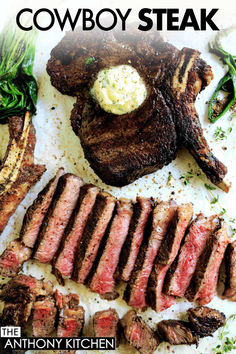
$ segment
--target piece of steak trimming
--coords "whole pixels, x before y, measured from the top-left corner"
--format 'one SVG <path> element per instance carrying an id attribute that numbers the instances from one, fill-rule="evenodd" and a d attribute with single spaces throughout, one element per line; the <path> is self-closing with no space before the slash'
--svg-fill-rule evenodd
<path id="1" fill-rule="evenodd" d="M 120 322 L 124 332 L 124 335 L 129 344 L 135 347 L 140 353 L 145 354 L 153 354 L 159 344 L 159 341 L 157 337 L 150 327 L 146 324 L 140 316 L 138 316 L 134 310 L 129 310 L 125 315 Z"/>
<path id="2" fill-rule="evenodd" d="M 188 312 L 188 317 L 194 330 L 194 331 L 198 336 L 203 337 L 212 335 L 218 328 L 224 325 L 226 319 L 224 314 L 223 313 L 211 308 L 204 306 L 198 306 L 200 307 L 192 308 L 188 309 L 187 314 Z"/>
<path id="3" fill-rule="evenodd" d="M 36 249 L 34 255 L 34 259 L 36 259 L 43 263 L 51 262 L 60 244 L 61 239 L 63 235 L 64 230 L 68 223 L 71 215 L 76 205 L 77 200 L 80 192 L 80 189 L 83 184 L 82 179 L 72 174 L 68 173 L 60 177 L 56 191 L 54 195 L 52 203 L 50 208 L 43 222 L 37 242 Z"/>
<path id="4" fill-rule="evenodd" d="M 221 228 L 213 233 L 207 241 L 205 248 L 203 252 L 199 258 L 195 271 L 190 284 L 185 294 L 186 298 L 190 301 L 198 301 L 200 305 L 204 305 L 209 303 L 213 298 L 215 294 L 218 278 L 220 266 L 223 259 L 226 248 L 229 242 L 229 237 L 227 231 L 226 224 L 221 220 Z"/>
<path id="5" fill-rule="evenodd" d="M 188 322 L 181 321 L 175 320 L 163 320 L 157 324 L 157 333 L 159 337 L 162 341 L 167 342 L 173 345 L 186 344 L 198 344 L 198 340 L 197 337 L 193 331 L 192 331 Z"/>
<path id="6" fill-rule="evenodd" d="M 228 245 L 225 256 L 226 277 L 225 285 L 225 289 L 223 295 L 224 298 L 228 298 L 232 301 L 236 301 L 236 240 L 234 241 Z"/>
<path id="7" fill-rule="evenodd" d="M 21 269 L 24 262 L 30 259 L 31 254 L 32 250 L 28 247 L 24 246 L 22 242 L 18 240 L 11 241 L 0 257 L 0 275 L 4 277 L 12 277 L 16 276 Z"/>
<path id="8" fill-rule="evenodd" d="M 165 278 L 167 272 L 170 266 L 173 262 L 177 255 L 183 238 L 185 234 L 187 228 L 192 218 L 193 214 L 193 207 L 191 203 L 183 204 L 177 207 L 177 213 L 173 220 L 172 224 L 165 238 L 162 243 L 159 251 L 152 271 L 149 280 L 147 294 L 147 300 L 151 307 L 157 312 L 163 311 L 168 308 L 174 304 L 174 296 L 167 295 L 162 292 Z"/>
<path id="9" fill-rule="evenodd" d="M 24 326 L 27 322 L 30 316 L 33 304 L 33 300 L 30 300 L 30 301 L 26 303 L 16 302 L 5 302 L 3 310 L 0 318 L 0 322 L 1 326 Z"/>
<path id="10" fill-rule="evenodd" d="M 33 315 L 32 322 L 33 336 L 36 337 L 49 337 L 53 332 L 55 328 L 55 324 L 57 311 L 53 297 L 49 296 L 47 296 L 37 301 L 34 303 L 33 310 Z"/>
<path id="11" fill-rule="evenodd" d="M 149 237 L 144 237 L 144 241 L 140 248 L 140 251 L 137 258 L 134 270 L 132 273 L 130 281 L 125 289 L 124 298 L 130 306 L 137 308 L 143 309 L 147 306 L 146 299 L 146 294 L 148 282 L 149 277 L 153 267 L 154 262 L 160 248 L 162 242 L 168 231 L 172 221 L 176 213 L 176 207 L 175 201 L 171 200 L 167 202 L 162 202 L 155 207 L 152 214 L 152 222 L 151 231 Z"/>
<path id="12" fill-rule="evenodd" d="M 72 274 L 76 248 L 82 237 L 83 231 L 87 222 L 89 216 L 94 206 L 99 189 L 93 185 L 89 185 L 87 184 L 82 187 L 80 191 L 79 199 L 76 207 L 65 230 L 60 247 L 58 251 L 55 256 L 55 260 L 53 266 L 53 271 L 59 281 L 62 282 L 64 277 L 70 278 Z"/>
<path id="13" fill-rule="evenodd" d="M 118 264 L 121 250 L 128 233 L 130 221 L 132 216 L 133 209 L 130 201 L 124 199 L 120 199 L 117 203 L 114 217 L 111 223 L 110 229 L 109 229 L 104 249 L 103 250 L 96 269 L 91 280 L 89 285 L 91 291 L 99 293 L 103 297 L 107 299 L 114 299 L 119 295 L 114 291 L 115 283 L 114 275 Z"/>
<path id="14" fill-rule="evenodd" d="M 150 199 L 142 197 L 137 197 L 136 202 L 133 207 L 133 214 L 130 225 L 128 235 L 123 246 L 120 256 L 119 267 L 119 273 L 118 277 L 122 280 L 128 282 L 131 276 L 138 254 L 144 235 L 146 225 L 147 225 L 148 218 L 152 210 L 152 203 Z"/>
<path id="15" fill-rule="evenodd" d="M 119 343 L 119 337 L 120 333 L 119 328 L 119 317 L 116 310 L 111 308 L 110 308 L 106 310 L 99 311 L 94 314 L 93 321 L 94 336 L 97 337 L 115 337 L 116 339 L 116 347 L 118 347 Z"/>
<path id="16" fill-rule="evenodd" d="M 76 282 L 81 283 L 85 283 L 88 277 L 92 267 L 98 251 L 100 244 L 112 217 L 116 202 L 116 199 L 111 194 L 104 192 L 98 193 L 98 195 L 92 212 L 88 220 L 84 230 L 82 238 L 78 246 L 77 252 L 74 265 L 73 278 Z"/>
<path id="17" fill-rule="evenodd" d="M 59 311 L 59 316 L 57 330 L 57 337 L 77 337 L 81 336 L 83 328 L 84 322 L 84 310 L 82 306 L 79 306 L 79 298 L 77 294 L 73 294 L 63 295 L 56 289 L 55 296 L 56 304 Z"/>
<path id="18" fill-rule="evenodd" d="M 204 215 L 200 213 L 197 217 L 191 224 L 188 233 L 185 238 L 182 246 L 179 252 L 178 256 L 172 264 L 168 272 L 165 280 L 164 289 L 164 293 L 175 296 L 182 297 L 184 296 L 186 290 L 189 285 L 197 264 L 198 259 L 205 247 L 207 239 L 209 238 L 212 233 L 220 227 L 220 223 L 219 218 L 215 215 L 208 217 L 204 217 Z"/>
<path id="19" fill-rule="evenodd" d="M 35 244 L 37 238 L 44 218 L 47 212 L 55 192 L 57 187 L 59 178 L 63 175 L 65 169 L 61 168 L 57 171 L 56 175 L 51 179 L 45 187 L 38 195 L 31 206 L 28 209 L 24 217 L 22 227 L 20 233 L 20 238 L 24 244 L 24 245 L 28 247 L 33 248 Z"/>

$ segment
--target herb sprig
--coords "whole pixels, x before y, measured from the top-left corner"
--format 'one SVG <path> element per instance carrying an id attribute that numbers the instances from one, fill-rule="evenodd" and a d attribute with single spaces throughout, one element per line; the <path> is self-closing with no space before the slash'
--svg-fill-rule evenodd
<path id="1" fill-rule="evenodd" d="M 221 343 L 216 346 L 216 347 L 212 349 L 215 354 L 220 354 L 227 353 L 231 351 L 236 349 L 236 338 L 229 338 L 227 335 L 230 333 L 226 330 L 228 329 L 228 325 L 230 320 L 235 320 L 236 318 L 236 314 L 232 314 L 227 320 L 224 325 L 222 329 L 221 333 L 219 337 Z"/>
<path id="2" fill-rule="evenodd" d="M 236 99 L 236 56 L 231 54 L 224 50 L 221 44 L 221 38 L 228 35 L 228 34 L 236 29 L 236 26 L 233 26 L 220 32 L 216 35 L 214 40 L 209 44 L 210 51 L 220 57 L 223 63 L 228 66 L 228 71 L 225 75 L 219 82 L 209 102 L 208 113 L 208 117 L 211 122 L 214 123 L 221 117 L 231 108 L 234 103 Z M 222 90 L 229 93 L 229 99 L 226 105 L 216 117 L 214 107 L 217 101 L 219 94 Z"/>
<path id="3" fill-rule="evenodd" d="M 188 185 L 190 183 L 190 179 L 194 177 L 193 173 L 190 171 L 188 171 L 185 175 L 181 175 L 180 178 L 182 181 L 184 185 Z"/>

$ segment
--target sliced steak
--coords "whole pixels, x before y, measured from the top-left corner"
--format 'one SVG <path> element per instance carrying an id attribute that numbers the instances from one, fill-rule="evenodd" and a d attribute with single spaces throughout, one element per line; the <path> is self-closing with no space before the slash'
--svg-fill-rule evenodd
<path id="1" fill-rule="evenodd" d="M 185 295 L 189 301 L 198 301 L 200 305 L 204 305 L 209 303 L 213 298 L 215 294 L 218 278 L 220 266 L 223 259 L 226 248 L 230 240 L 227 231 L 226 225 L 222 220 L 221 224 L 221 228 L 213 233 L 207 241 L 206 247 L 203 252 L 199 258 L 193 277 Z"/>
<path id="2" fill-rule="evenodd" d="M 98 293 L 107 299 L 115 299 L 118 295 L 114 290 L 115 283 L 114 276 L 119 260 L 120 253 L 123 245 L 128 233 L 130 221 L 131 219 L 133 210 L 131 202 L 124 199 L 120 199 L 117 203 L 114 217 L 111 224 L 105 245 L 105 249 L 102 250 L 102 254 L 95 272 L 91 280 L 90 285 L 90 290 Z"/>
<path id="3" fill-rule="evenodd" d="M 138 316 L 134 310 L 129 310 L 121 320 L 121 326 L 123 327 L 124 335 L 129 344 L 136 348 L 140 353 L 145 354 L 153 354 L 156 349 L 159 343 L 159 341 L 157 337 L 150 327 L 146 324 L 140 316 Z"/>
<path id="4" fill-rule="evenodd" d="M 90 272 L 96 257 L 100 244 L 112 217 L 116 202 L 116 199 L 112 195 L 108 193 L 103 192 L 98 194 L 92 213 L 89 217 L 88 221 L 84 230 L 82 239 L 78 246 L 77 255 L 75 259 L 73 279 L 79 283 L 85 283 Z"/>
<path id="5" fill-rule="evenodd" d="M 8 120 L 10 137 L 6 153 L 1 166 L 0 167 L 0 233 L 3 231 L 9 219 L 15 211 L 18 205 L 24 198 L 31 187 L 38 181 L 45 170 L 45 166 L 34 164 L 34 150 L 36 141 L 35 130 L 32 124 L 29 112 L 28 111 L 24 117 L 10 117 Z"/>
<path id="6" fill-rule="evenodd" d="M 144 236 L 145 228 L 147 224 L 148 218 L 152 210 L 152 203 L 150 199 L 145 198 L 141 197 L 137 197 L 136 202 L 133 207 L 133 214 L 130 225 L 128 235 L 123 246 L 122 251 L 120 256 L 119 267 L 119 278 L 124 281 L 129 282 L 138 254 Z"/>
<path id="7" fill-rule="evenodd" d="M 235 241 L 229 244 L 227 248 L 225 258 L 226 272 L 226 276 L 225 289 L 223 295 L 224 297 L 229 299 L 233 301 L 236 301 L 236 239 Z"/>
<path id="8" fill-rule="evenodd" d="M 159 251 L 161 244 L 167 233 L 171 225 L 173 219 L 176 213 L 176 203 L 172 200 L 168 202 L 162 202 L 155 207 L 153 211 L 152 218 L 152 222 L 151 231 L 149 237 L 145 239 L 141 247 L 130 281 L 125 289 L 124 298 L 130 306 L 137 308 L 143 309 L 147 306 L 146 299 L 146 293 L 148 282 L 149 277 L 151 273 L 155 259 Z"/>
<path id="9" fill-rule="evenodd" d="M 32 250 L 29 248 L 23 245 L 21 241 L 17 240 L 11 241 L 3 253 L 0 257 L 0 275 L 4 277 L 12 277 L 16 276 L 21 269 L 24 262 L 30 259 L 31 254 Z"/>
<path id="10" fill-rule="evenodd" d="M 33 336 L 36 337 L 50 337 L 55 329 L 55 324 L 57 311 L 53 297 L 49 296 L 47 296 L 35 302 L 33 308 L 33 315 L 32 322 Z"/>
<path id="11" fill-rule="evenodd" d="M 189 285 L 197 264 L 198 259 L 205 247 L 207 240 L 214 231 L 220 227 L 220 222 L 218 217 L 214 215 L 209 217 L 204 217 L 203 214 L 199 214 L 195 220 L 193 221 L 185 238 L 184 242 L 176 259 L 171 266 L 167 275 L 164 288 L 164 293 L 171 295 L 182 297 L 184 296 L 186 290 Z"/>
<path id="12" fill-rule="evenodd" d="M 79 243 L 82 237 L 85 226 L 94 206 L 99 190 L 98 188 L 92 185 L 86 185 L 81 188 L 79 199 L 77 206 L 72 215 L 68 225 L 65 230 L 61 244 L 59 249 L 55 257 L 55 260 L 53 266 L 53 271 L 57 277 L 60 282 L 64 277 L 70 278 L 72 274 L 75 255 L 78 243 Z"/>
<path id="13" fill-rule="evenodd" d="M 166 274 L 169 268 L 173 262 L 177 255 L 183 238 L 185 234 L 187 228 L 192 218 L 193 214 L 193 207 L 191 203 L 183 204 L 177 207 L 177 214 L 173 220 L 172 225 L 169 230 L 165 238 L 162 243 L 149 279 L 148 289 L 147 294 L 148 294 L 147 298 L 148 302 L 153 309 L 157 312 L 162 311 L 173 305 L 174 301 L 174 297 L 167 295 L 163 293 L 163 287 Z"/>
<path id="14" fill-rule="evenodd" d="M 175 320 L 163 320 L 157 324 L 157 333 L 161 340 L 169 343 L 173 345 L 186 344 L 198 344 L 198 340 L 196 336 L 190 328 L 189 323 L 187 322 Z"/>
<path id="15" fill-rule="evenodd" d="M 28 209 L 24 217 L 22 227 L 20 233 L 20 237 L 25 246 L 30 247 L 28 248 L 33 248 L 35 244 L 37 238 L 44 218 L 48 210 L 57 187 L 59 178 L 63 175 L 65 169 L 60 168 L 57 172 L 55 177 L 51 179 L 43 190 L 39 193 L 37 197 L 33 203 Z"/>
<path id="16" fill-rule="evenodd" d="M 107 310 L 99 311 L 94 314 L 93 321 L 94 336 L 97 337 L 115 337 L 116 339 L 116 348 L 119 344 L 119 338 L 120 334 L 119 323 L 119 317 L 116 310 L 111 308 Z"/>
<path id="17" fill-rule="evenodd" d="M 57 337 L 77 337 L 81 336 L 84 324 L 84 310 L 82 306 L 79 306 L 79 298 L 77 294 L 62 295 L 58 290 L 56 290 L 55 297 L 57 306 L 59 310 L 59 317 L 57 329 Z"/>
<path id="18" fill-rule="evenodd" d="M 43 263 L 51 262 L 55 254 L 58 249 L 64 231 L 69 221 L 71 215 L 76 205 L 80 190 L 80 188 L 83 184 L 82 179 L 72 174 L 65 174 L 64 176 L 60 177 L 57 189 L 53 199 L 52 204 L 44 220 L 40 233 L 39 237 L 37 241 L 36 250 L 34 254 L 34 259 L 36 259 Z"/>
<path id="19" fill-rule="evenodd" d="M 209 336 L 213 334 L 218 328 L 224 325 L 226 319 L 224 314 L 223 313 L 211 308 L 204 306 L 200 306 L 195 308 L 191 308 L 187 310 L 189 320 L 191 323 L 195 333 L 199 336 L 202 337 Z"/>

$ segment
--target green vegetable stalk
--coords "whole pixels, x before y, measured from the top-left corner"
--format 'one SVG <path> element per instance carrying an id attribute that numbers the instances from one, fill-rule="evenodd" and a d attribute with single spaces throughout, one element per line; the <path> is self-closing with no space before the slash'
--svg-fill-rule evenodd
<path id="1" fill-rule="evenodd" d="M 21 30 L 15 25 L 13 21 L 9 21 L 0 34 L 0 122 L 5 120 L 7 118 L 16 115 L 24 115 L 26 111 L 30 111 L 33 115 L 36 111 L 37 94 L 38 90 L 36 80 L 33 75 L 33 67 L 35 52 L 36 31 L 31 31 L 25 32 Z"/>
<path id="2" fill-rule="evenodd" d="M 214 53 L 220 57 L 224 64 L 228 66 L 228 71 L 224 77 L 220 80 L 210 100 L 208 110 L 208 117 L 211 122 L 214 123 L 226 113 L 234 103 L 236 99 L 236 56 L 233 55 L 224 50 L 222 46 L 220 41 L 223 36 L 227 36 L 232 31 L 236 30 L 236 25 L 222 31 L 218 33 L 213 41 L 209 44 L 209 48 L 212 53 Z M 219 114 L 218 116 L 214 117 L 214 107 L 218 97 L 221 90 L 229 93 L 229 100 L 226 105 Z"/>

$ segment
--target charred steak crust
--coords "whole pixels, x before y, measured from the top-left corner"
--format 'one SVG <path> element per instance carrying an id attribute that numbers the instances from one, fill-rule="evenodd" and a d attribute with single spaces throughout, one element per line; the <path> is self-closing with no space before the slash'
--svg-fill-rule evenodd
<path id="1" fill-rule="evenodd" d="M 131 30 L 123 34 L 117 31 L 106 33 L 99 31 L 95 34 L 85 33 L 81 34 L 80 27 L 73 32 L 68 32 L 58 45 L 52 50 L 47 66 L 47 71 L 50 76 L 52 85 L 64 94 L 78 97 L 71 114 L 71 123 L 75 133 L 79 136 L 85 155 L 94 171 L 108 184 L 118 186 L 123 186 L 146 174 L 150 173 L 162 167 L 175 159 L 178 148 L 184 145 L 194 157 L 200 166 L 213 183 L 220 185 L 228 169 L 213 156 L 204 137 L 194 105 L 197 94 L 209 84 L 213 76 L 210 67 L 199 56 L 200 52 L 187 48 L 178 50 L 172 45 L 163 41 L 157 32 L 141 34 Z M 88 93 L 98 73 L 102 69 L 121 64 L 132 65 L 138 72 L 146 84 L 148 92 L 147 98 L 141 106 L 133 112 L 120 116 L 107 113 L 100 108 L 91 98 Z M 94 59 L 88 66 L 85 61 L 90 57 Z"/>
<path id="2" fill-rule="evenodd" d="M 159 337 L 162 341 L 168 342 L 173 345 L 186 344 L 198 344 L 198 340 L 197 337 L 191 329 L 189 323 L 187 322 L 176 320 L 163 320 L 157 324 L 157 333 Z"/>
<path id="3" fill-rule="evenodd" d="M 191 308 L 187 310 L 189 320 L 191 323 L 195 333 L 199 336 L 202 337 L 208 336 L 215 332 L 218 328 L 224 325 L 226 319 L 224 314 L 223 313 L 211 308 L 204 306 L 200 306 L 195 308 Z"/>
<path id="4" fill-rule="evenodd" d="M 234 241 L 228 245 L 225 256 L 226 275 L 225 288 L 223 295 L 223 297 L 227 298 L 233 301 L 236 301 L 236 240 Z"/>

